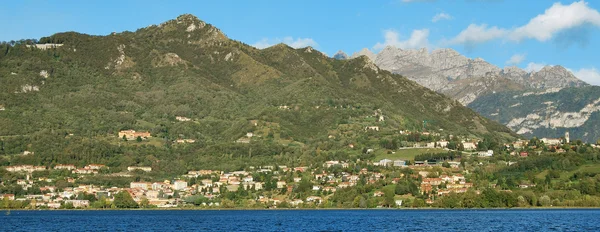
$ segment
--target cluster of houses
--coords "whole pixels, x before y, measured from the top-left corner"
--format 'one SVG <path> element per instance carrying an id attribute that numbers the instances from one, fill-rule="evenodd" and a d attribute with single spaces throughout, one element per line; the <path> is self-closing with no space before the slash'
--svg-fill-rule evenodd
<path id="1" fill-rule="evenodd" d="M 329 172 L 333 167 L 348 168 L 355 164 L 343 161 L 331 160 L 323 163 L 322 168 L 316 169 L 322 171 L 313 171 L 308 167 L 266 166 L 258 167 L 252 167 L 247 171 L 241 171 L 225 172 L 217 170 L 197 170 L 191 171 L 175 180 L 166 180 L 159 182 L 131 182 L 127 188 L 82 185 L 60 189 L 51 184 L 56 180 L 44 178 L 31 179 L 30 171 L 46 170 L 45 166 L 39 168 L 14 166 L 6 168 L 14 172 L 24 172 L 28 175 L 26 180 L 18 180 L 17 184 L 27 189 L 38 185 L 43 194 L 27 195 L 17 198 L 13 195 L 1 195 L 12 200 L 30 200 L 40 207 L 57 208 L 69 203 L 76 207 L 84 208 L 89 206 L 90 202 L 86 200 L 76 200 L 75 197 L 82 193 L 92 194 L 98 199 L 103 198 L 110 201 L 116 193 L 126 190 L 138 204 L 145 201 L 149 204 L 161 207 L 174 207 L 184 199 L 190 196 L 201 195 L 211 201 L 202 204 L 209 206 L 219 206 L 219 201 L 214 199 L 219 197 L 223 191 L 236 192 L 241 190 L 254 191 L 262 191 L 268 183 L 255 179 L 256 174 L 267 174 L 272 177 L 270 189 L 284 194 L 264 195 L 259 195 L 255 201 L 262 203 L 275 206 L 284 201 L 293 207 L 303 204 L 321 204 L 328 195 L 334 193 L 339 189 L 352 187 L 363 181 L 368 184 L 373 184 L 382 180 L 397 183 L 399 178 L 388 180 L 385 173 L 370 171 L 364 167 L 358 173 L 338 172 Z M 429 192 L 432 187 L 437 187 L 441 181 L 447 182 L 447 191 L 464 192 L 463 188 L 471 188 L 473 184 L 465 183 L 461 174 L 448 177 L 444 176 L 437 183 L 435 179 L 424 179 L 423 192 Z M 65 164 L 59 164 L 52 168 L 58 170 L 69 170 L 76 174 L 97 174 L 99 170 L 107 167 L 101 164 L 91 164 L 79 169 L 73 165 Z M 285 193 L 292 193 L 299 183 L 307 180 L 311 182 L 313 195 L 300 199 L 288 199 L 293 195 Z M 407 166 L 405 161 L 400 160 L 393 161 L 385 159 L 378 162 L 367 161 L 367 165 L 380 166 L 387 168 L 421 168 L 417 166 Z M 146 172 L 152 172 L 152 167 L 131 166 L 126 169 L 131 172 L 140 170 Z M 67 178 L 68 183 L 76 184 L 77 178 Z M 439 189 L 437 193 L 443 193 L 444 189 Z M 78 170 L 91 170 L 85 172 Z"/>
<path id="2" fill-rule="evenodd" d="M 465 193 L 468 189 L 473 187 L 473 183 L 466 182 L 465 177 L 461 174 L 455 174 L 451 176 L 447 175 L 442 175 L 436 178 L 427 178 L 429 173 L 425 171 L 426 172 L 418 172 L 423 178 L 420 186 L 420 190 L 422 194 L 431 194 L 435 189 L 435 193 L 439 196 L 442 196 L 451 193 Z"/>

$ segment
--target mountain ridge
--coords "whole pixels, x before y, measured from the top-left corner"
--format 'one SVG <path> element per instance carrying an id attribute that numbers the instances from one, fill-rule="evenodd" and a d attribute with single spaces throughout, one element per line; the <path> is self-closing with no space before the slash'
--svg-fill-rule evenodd
<path id="1" fill-rule="evenodd" d="M 461 92 L 454 88 L 464 89 L 465 87 L 455 82 L 459 80 L 487 77 L 503 78 L 515 82 L 509 85 L 521 85 L 523 89 L 539 89 L 573 87 L 587 86 L 588 84 L 580 80 L 565 68 L 559 65 L 551 66 L 544 66 L 541 70 L 528 72 L 515 66 L 509 66 L 501 68 L 487 62 L 481 58 L 468 58 L 450 48 L 433 49 L 430 53 L 426 48 L 416 49 L 402 49 L 391 46 L 387 46 L 375 55 L 366 47 L 349 58 L 354 58 L 364 54 L 372 60 L 381 68 L 407 77 L 430 89 L 443 93 L 460 101 L 466 106 L 480 95 L 477 93 L 455 94 Z M 496 89 L 491 88 L 489 92 L 502 91 L 500 87 Z"/>
<path id="2" fill-rule="evenodd" d="M 12 45 L 4 43 L 0 46 L 0 79 L 0 104 L 6 109 L 0 112 L 0 138 L 22 138 L 31 151 L 36 154 L 31 163 L 41 163 L 56 156 L 59 162 L 75 161 L 108 162 L 125 152 L 116 146 L 119 142 L 115 135 L 121 130 L 149 131 L 152 135 L 153 152 L 160 158 L 177 151 L 185 161 L 199 160 L 220 166 L 214 154 L 226 154 L 244 157 L 251 153 L 259 157 L 270 157 L 279 154 L 311 155 L 310 151 L 332 152 L 351 144 L 362 147 L 378 146 L 378 139 L 393 139 L 401 130 L 426 131 L 472 139 L 491 136 L 504 141 L 515 139 L 517 135 L 505 127 L 481 116 L 456 101 L 421 86 L 405 77 L 380 69 L 367 58 L 344 60 L 333 59 L 311 47 L 295 49 L 283 44 L 259 49 L 228 38 L 220 30 L 190 16 L 186 15 L 160 24 L 138 29 L 134 32 L 122 32 L 104 36 L 92 36 L 73 32 L 59 33 L 41 39 L 36 42 L 63 44 L 46 50 L 28 47 L 33 41 L 25 41 Z M 77 146 L 89 140 L 108 150 L 94 152 L 103 156 L 90 156 L 77 153 Z M 258 136 L 250 138 L 250 146 L 234 142 L 250 133 Z M 177 139 L 194 139 L 197 143 L 178 148 Z M 139 159 L 145 155 L 128 149 Z M 189 118 L 190 122 L 177 121 L 177 117 Z M 379 132 L 367 131 L 368 127 L 377 128 Z M 174 167 L 185 165 L 168 163 Z M 429 122 L 425 128 L 423 121 Z"/>

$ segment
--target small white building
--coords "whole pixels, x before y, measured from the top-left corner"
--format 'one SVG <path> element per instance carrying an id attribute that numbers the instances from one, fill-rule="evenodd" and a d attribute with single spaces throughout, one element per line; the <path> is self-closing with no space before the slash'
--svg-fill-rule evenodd
<path id="1" fill-rule="evenodd" d="M 406 161 L 402 160 L 394 160 L 393 162 L 393 166 L 398 167 L 406 166 Z"/>
<path id="2" fill-rule="evenodd" d="M 390 166 L 395 162 L 389 159 L 383 159 L 379 161 L 379 166 Z"/>
<path id="3" fill-rule="evenodd" d="M 464 142 L 462 143 L 464 150 L 475 150 L 477 147 L 475 143 L 471 142 Z"/>
<path id="4" fill-rule="evenodd" d="M 187 188 L 188 184 L 186 181 L 180 180 L 176 180 L 173 184 L 173 189 L 176 190 L 182 190 L 186 188 Z"/>
<path id="5" fill-rule="evenodd" d="M 478 156 L 481 157 L 492 157 L 494 153 L 494 151 L 493 150 L 489 150 L 487 151 L 482 151 L 478 152 Z"/>

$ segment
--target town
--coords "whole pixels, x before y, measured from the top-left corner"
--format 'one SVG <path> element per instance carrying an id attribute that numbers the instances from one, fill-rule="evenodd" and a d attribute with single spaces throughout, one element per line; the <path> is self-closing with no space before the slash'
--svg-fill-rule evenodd
<path id="1" fill-rule="evenodd" d="M 505 183 L 480 181 L 474 173 L 482 167 L 511 166 L 531 156 L 539 156 L 548 153 L 563 153 L 577 151 L 578 145 L 598 149 L 597 145 L 569 141 L 568 132 L 563 139 L 520 140 L 503 146 L 499 154 L 493 150 L 482 149 L 483 141 L 463 141 L 456 145 L 442 139 L 430 142 L 416 143 L 408 149 L 413 150 L 439 148 L 438 152 L 418 154 L 410 159 L 348 160 L 332 160 L 307 166 L 294 167 L 282 165 L 249 166 L 243 170 L 226 172 L 222 170 L 188 170 L 187 174 L 158 181 L 133 181 L 112 186 L 93 184 L 80 184 L 81 180 L 92 177 L 108 179 L 143 176 L 154 171 L 151 166 L 130 166 L 119 172 L 113 172 L 106 164 L 90 164 L 80 167 L 70 164 L 56 164 L 52 166 L 17 165 L 0 167 L 0 171 L 8 172 L 13 179 L 3 179 L 0 185 L 11 193 L 0 193 L 3 208 L 58 209 L 89 208 L 262 208 L 376 208 L 425 207 L 434 205 L 440 197 L 458 194 L 479 194 L 486 189 L 495 189 L 499 191 L 510 191 Z M 124 131 L 118 134 L 125 140 L 134 140 L 142 136 L 149 137 L 147 132 Z M 511 184 L 520 189 L 532 188 L 537 185 L 529 180 Z M 344 200 L 345 194 L 353 194 L 353 199 Z M 390 156 L 405 149 L 397 148 Z M 366 153 L 376 152 L 372 149 L 365 149 Z"/>

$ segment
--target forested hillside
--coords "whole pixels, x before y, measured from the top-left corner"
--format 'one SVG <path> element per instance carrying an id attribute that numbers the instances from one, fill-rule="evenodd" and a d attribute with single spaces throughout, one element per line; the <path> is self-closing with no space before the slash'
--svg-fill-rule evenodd
<path id="1" fill-rule="evenodd" d="M 274 162 L 300 164 L 340 157 L 365 155 L 362 148 L 378 147 L 383 139 L 398 139 L 398 131 L 435 132 L 443 136 L 453 135 L 468 138 L 491 137 L 499 141 L 514 139 L 515 134 L 500 124 L 480 116 L 456 101 L 429 90 L 401 76 L 379 69 L 365 57 L 349 60 L 335 60 L 310 47 L 295 49 L 282 44 L 261 50 L 228 38 L 218 29 L 190 15 L 182 15 L 176 19 L 132 32 L 115 33 L 105 36 L 94 36 L 71 32 L 61 33 L 35 40 L 5 42 L 0 45 L 0 165 L 19 164 L 51 165 L 59 163 L 86 164 L 103 162 L 115 170 L 132 165 L 152 166 L 159 173 L 183 173 L 187 170 L 208 167 L 229 170 Z M 150 131 L 151 138 L 137 141 L 125 141 L 117 135 L 120 130 Z M 41 47 L 34 44 L 60 44 L 55 46 Z M 192 143 L 177 143 L 188 138 Z M 25 150 L 33 153 L 24 156 Z"/>

